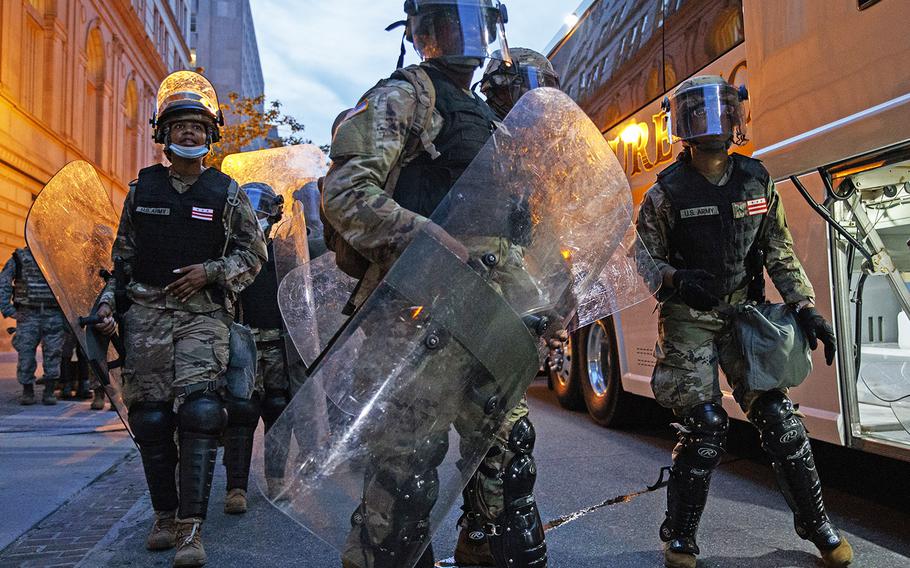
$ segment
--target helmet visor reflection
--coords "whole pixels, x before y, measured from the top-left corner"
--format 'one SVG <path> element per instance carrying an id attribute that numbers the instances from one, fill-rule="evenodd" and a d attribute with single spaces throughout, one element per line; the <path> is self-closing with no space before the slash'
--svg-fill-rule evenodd
<path id="1" fill-rule="evenodd" d="M 523 65 L 519 67 L 524 87 L 528 90 L 544 87 L 559 88 L 559 80 L 553 75 L 544 72 L 534 67 Z"/>
<path id="2" fill-rule="evenodd" d="M 675 94 L 670 100 L 670 110 L 673 134 L 683 140 L 706 136 L 733 136 L 736 129 L 744 126 L 743 108 L 738 90 L 728 84 L 710 84 L 697 86 Z"/>
<path id="3" fill-rule="evenodd" d="M 473 5 L 447 5 L 424 8 L 412 17 L 412 35 L 415 48 L 423 60 L 427 60 L 447 56 L 474 57 L 484 59 L 490 55 L 490 46 L 497 38 L 499 11 L 495 9 Z"/>
<path id="4" fill-rule="evenodd" d="M 274 192 L 267 184 L 255 183 L 245 184 L 242 188 L 248 197 L 252 207 L 257 212 L 271 214 L 274 207 L 276 196 Z"/>

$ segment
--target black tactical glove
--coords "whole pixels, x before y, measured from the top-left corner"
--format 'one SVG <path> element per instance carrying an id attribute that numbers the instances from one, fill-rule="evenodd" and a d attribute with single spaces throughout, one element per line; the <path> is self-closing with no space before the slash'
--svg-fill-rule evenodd
<path id="1" fill-rule="evenodd" d="M 816 350 L 818 346 L 818 339 L 824 344 L 825 361 L 828 366 L 832 365 L 836 351 L 836 340 L 835 335 L 831 326 L 819 313 L 814 307 L 804 307 L 797 312 L 797 320 L 808 341 L 809 345 L 812 350 Z"/>
<path id="2" fill-rule="evenodd" d="M 697 310 L 706 311 L 715 307 L 720 303 L 720 299 L 708 289 L 709 284 L 715 279 L 714 275 L 704 270 L 698 269 L 693 270 L 683 269 L 675 271 L 672 280 L 673 286 L 684 303 Z"/>

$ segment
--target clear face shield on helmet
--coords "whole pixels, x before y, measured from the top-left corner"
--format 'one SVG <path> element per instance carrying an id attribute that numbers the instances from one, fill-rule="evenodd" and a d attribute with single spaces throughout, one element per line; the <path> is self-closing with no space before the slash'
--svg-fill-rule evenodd
<path id="1" fill-rule="evenodd" d="M 690 140 L 707 137 L 718 137 L 738 143 L 745 139 L 745 114 L 742 102 L 747 96 L 744 88 L 740 89 L 728 84 L 715 83 L 695 86 L 674 94 L 663 103 L 668 115 L 671 131 L 677 139 Z"/>
<path id="2" fill-rule="evenodd" d="M 276 195 L 273 189 L 266 184 L 258 182 L 252 182 L 242 186 L 242 189 L 249 199 L 252 207 L 256 213 L 263 232 L 267 233 L 272 224 L 278 221 L 281 217 L 283 201 L 283 197 Z"/>
<path id="3" fill-rule="evenodd" d="M 506 8 L 499 1 L 483 0 L 455 0 L 444 2 L 437 0 L 410 0 L 405 4 L 408 15 L 408 34 L 422 60 L 443 58 L 482 61 L 492 56 L 493 46 L 497 44 L 504 60 L 510 61 L 504 26 L 508 19 Z"/>
<path id="4" fill-rule="evenodd" d="M 560 89 L 560 82 L 557 76 L 532 65 L 524 64 L 517 60 L 513 60 L 511 64 L 501 63 L 492 71 L 485 74 L 480 83 L 480 90 L 486 98 L 489 105 L 504 117 L 524 94 L 534 89 L 546 87 Z"/>

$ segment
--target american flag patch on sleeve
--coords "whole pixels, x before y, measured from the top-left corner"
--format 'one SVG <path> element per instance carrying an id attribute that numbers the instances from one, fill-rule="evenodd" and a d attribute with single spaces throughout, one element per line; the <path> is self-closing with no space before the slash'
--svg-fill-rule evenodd
<path id="1" fill-rule="evenodd" d="M 768 204 L 766 198 L 762 197 L 762 198 L 746 201 L 747 211 L 747 215 L 752 216 L 757 215 L 764 214 L 768 213 Z"/>
<path id="2" fill-rule="evenodd" d="M 213 221 L 214 213 L 214 209 L 206 208 L 192 207 L 191 218 L 206 221 Z"/>

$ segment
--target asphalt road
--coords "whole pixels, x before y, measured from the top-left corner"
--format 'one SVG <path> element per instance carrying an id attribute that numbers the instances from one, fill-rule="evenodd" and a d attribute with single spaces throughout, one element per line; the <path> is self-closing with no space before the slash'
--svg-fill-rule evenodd
<path id="1" fill-rule="evenodd" d="M 551 568 L 654 567 L 663 565 L 656 530 L 663 517 L 664 490 L 626 499 L 615 498 L 641 491 L 656 481 L 660 468 L 669 464 L 673 442 L 668 415 L 649 402 L 635 404 L 640 420 L 622 430 L 605 430 L 582 414 L 563 411 L 543 384 L 534 385 L 529 396 L 538 437 L 536 456 L 539 472 L 536 494 L 544 520 L 559 525 L 547 532 Z M 729 454 L 714 477 L 711 497 L 700 529 L 700 567 L 820 567 L 815 549 L 794 534 L 791 515 L 778 491 L 753 431 L 741 424 L 732 431 Z M 857 551 L 858 565 L 865 568 L 910 566 L 910 499 L 907 487 L 910 464 L 815 443 L 818 464 L 826 485 L 825 493 L 832 519 L 841 527 Z M 254 490 L 250 511 L 240 518 L 221 513 L 224 491 L 223 469 L 219 466 L 207 523 L 202 531 L 211 567 L 331 567 L 340 565 L 335 551 L 273 509 Z M 172 552 L 148 553 L 142 545 L 152 519 L 147 494 L 111 529 L 78 566 L 147 567 L 170 566 Z M 455 524 L 457 512 L 437 532 L 433 544 L 441 564 L 451 554 L 457 535 Z M 597 505 L 618 500 L 615 505 Z"/>

